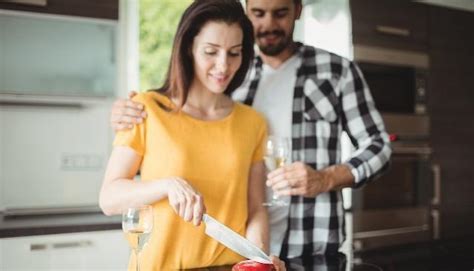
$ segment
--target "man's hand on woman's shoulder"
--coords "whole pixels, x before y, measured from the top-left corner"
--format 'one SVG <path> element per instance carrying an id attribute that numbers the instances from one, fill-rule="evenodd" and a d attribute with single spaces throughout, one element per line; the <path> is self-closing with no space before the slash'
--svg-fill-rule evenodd
<path id="1" fill-rule="evenodd" d="M 128 95 L 128 99 L 119 99 L 115 101 L 112 107 L 110 118 L 111 127 L 117 132 L 118 131 L 130 129 L 136 124 L 142 123 L 144 118 L 146 118 L 146 113 L 144 110 L 144 105 L 140 103 L 135 102 L 131 100 L 138 92 L 132 91 Z"/>

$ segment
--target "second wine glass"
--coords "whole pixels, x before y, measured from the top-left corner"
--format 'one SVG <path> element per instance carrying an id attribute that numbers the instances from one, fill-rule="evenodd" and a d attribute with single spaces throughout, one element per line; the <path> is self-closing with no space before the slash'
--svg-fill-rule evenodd
<path id="1" fill-rule="evenodd" d="M 265 164 L 268 171 L 272 171 L 276 169 L 285 165 L 288 159 L 290 150 L 290 139 L 286 137 L 269 136 L 266 143 L 266 152 L 264 158 Z M 264 203 L 264 206 L 285 206 L 289 205 L 289 203 L 280 198 L 278 195 L 273 192 L 272 195 L 272 200 Z"/>
<path id="2" fill-rule="evenodd" d="M 141 206 L 135 207 L 130 207 L 123 212 L 122 217 L 122 228 L 131 247 L 134 253 L 136 261 L 136 271 L 140 271 L 139 258 L 139 253 L 145 244 L 148 240 L 150 234 L 153 228 L 153 211 L 152 206 L 148 205 Z"/>

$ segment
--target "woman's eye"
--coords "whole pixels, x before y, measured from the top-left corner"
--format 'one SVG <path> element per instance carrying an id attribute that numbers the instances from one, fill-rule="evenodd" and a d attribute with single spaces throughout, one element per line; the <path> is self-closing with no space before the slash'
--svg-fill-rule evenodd
<path id="1" fill-rule="evenodd" d="M 204 53 L 207 55 L 214 55 L 218 52 L 214 51 L 205 51 Z"/>
<path id="2" fill-rule="evenodd" d="M 233 57 L 237 57 L 241 55 L 241 52 L 229 52 L 229 55 Z"/>

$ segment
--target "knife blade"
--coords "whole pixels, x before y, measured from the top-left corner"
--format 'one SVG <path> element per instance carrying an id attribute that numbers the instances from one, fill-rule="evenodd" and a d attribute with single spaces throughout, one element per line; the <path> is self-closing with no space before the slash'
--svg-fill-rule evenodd
<path id="1" fill-rule="evenodd" d="M 261 263 L 268 264 L 272 264 L 270 257 L 259 248 L 248 240 L 226 226 L 207 214 L 203 214 L 203 220 L 206 226 L 205 229 L 205 233 L 225 246 L 230 249 L 242 256 L 248 259 Z"/>

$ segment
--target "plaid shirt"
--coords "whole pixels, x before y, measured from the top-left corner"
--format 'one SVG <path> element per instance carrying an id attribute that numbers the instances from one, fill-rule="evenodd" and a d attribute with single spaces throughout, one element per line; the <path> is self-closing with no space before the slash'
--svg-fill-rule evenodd
<path id="1" fill-rule="evenodd" d="M 350 168 L 355 180 L 354 187 L 358 187 L 373 179 L 388 167 L 391 149 L 381 116 L 376 109 L 368 87 L 357 65 L 349 60 L 323 50 L 298 43 L 297 53 L 302 59 L 302 65 L 295 71 L 297 77 L 294 89 L 292 124 L 292 161 L 302 161 L 311 167 L 318 170 L 337 164 L 345 164 Z M 341 191 L 331 191 L 312 197 L 292 196 L 289 213 L 287 228 L 280 255 L 283 259 L 316 254 L 336 255 L 340 246 L 345 239 L 344 216 Z M 262 68 L 262 60 L 257 56 L 249 75 L 250 84 L 244 103 L 251 105 L 258 89 Z M 348 161 L 341 161 L 340 139 L 344 130 L 357 150 Z"/>

